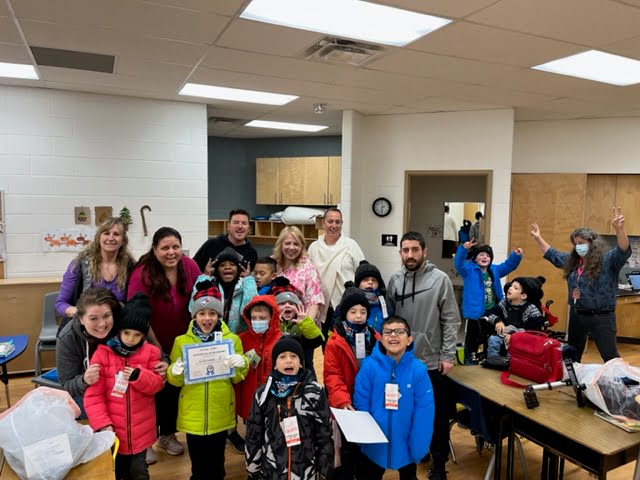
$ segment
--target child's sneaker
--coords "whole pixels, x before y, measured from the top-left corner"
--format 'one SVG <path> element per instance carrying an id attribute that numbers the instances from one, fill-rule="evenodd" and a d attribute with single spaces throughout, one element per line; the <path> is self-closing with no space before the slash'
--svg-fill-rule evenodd
<path id="1" fill-rule="evenodd" d="M 245 442 L 244 440 L 237 431 L 238 430 L 234 430 L 229 434 L 227 439 L 237 453 L 244 454 L 245 452 Z"/>
<path id="2" fill-rule="evenodd" d="M 147 465 L 151 465 L 157 463 L 158 459 L 156 454 L 152 447 L 148 447 L 146 451 L 145 457 L 145 461 Z"/>
<path id="3" fill-rule="evenodd" d="M 176 438 L 175 433 L 170 435 L 166 435 L 160 436 L 158 440 L 157 445 L 162 448 L 170 455 L 175 456 L 180 455 L 184 453 L 184 448 L 182 444 Z"/>

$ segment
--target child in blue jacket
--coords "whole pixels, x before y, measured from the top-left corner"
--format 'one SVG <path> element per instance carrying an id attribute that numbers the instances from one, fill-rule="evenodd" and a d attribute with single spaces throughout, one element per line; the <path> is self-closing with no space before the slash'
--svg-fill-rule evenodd
<path id="1" fill-rule="evenodd" d="M 493 256 L 492 246 L 484 244 L 479 246 L 473 238 L 458 247 L 454 261 L 455 268 L 463 279 L 462 310 L 466 323 L 465 347 L 472 361 L 477 361 L 478 346 L 484 343 L 485 338 L 488 334 L 486 326 L 479 319 L 485 316 L 485 312 L 491 308 L 504 298 L 503 289 L 500 282 L 501 277 L 506 276 L 517 268 L 523 257 L 522 248 L 517 248 L 512 252 L 504 263 L 493 265 Z"/>
<path id="2" fill-rule="evenodd" d="M 362 456 L 356 472 L 356 480 L 381 480 L 386 469 L 399 470 L 400 480 L 416 480 L 417 465 L 426 454 L 429 448 L 433 431 L 434 415 L 434 400 L 432 387 L 426 366 L 414 356 L 411 331 L 405 319 L 394 315 L 385 320 L 382 326 L 382 337 L 373 349 L 373 353 L 364 360 L 356 378 L 353 400 L 353 406 L 356 410 L 369 412 L 388 439 L 388 443 L 366 444 L 360 445 Z"/>

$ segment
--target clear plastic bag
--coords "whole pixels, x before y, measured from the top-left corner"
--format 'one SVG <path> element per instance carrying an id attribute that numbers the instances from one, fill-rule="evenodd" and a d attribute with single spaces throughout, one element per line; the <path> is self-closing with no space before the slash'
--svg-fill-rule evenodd
<path id="1" fill-rule="evenodd" d="M 112 432 L 93 433 L 91 427 L 79 424 L 75 419 L 80 412 L 76 404 L 67 392 L 44 387 L 40 387 L 29 392 L 15 405 L 0 415 L 0 445 L 7 461 L 13 470 L 21 479 L 38 480 L 52 480 L 63 479 L 74 466 L 90 461 L 111 447 L 116 435 Z"/>
<path id="2" fill-rule="evenodd" d="M 602 365 L 587 365 L 575 364 L 575 371 L 579 381 L 587 386 L 585 393 L 586 397 L 599 408 L 620 421 L 627 422 L 640 422 L 640 368 L 631 366 L 621 358 L 615 358 Z"/>

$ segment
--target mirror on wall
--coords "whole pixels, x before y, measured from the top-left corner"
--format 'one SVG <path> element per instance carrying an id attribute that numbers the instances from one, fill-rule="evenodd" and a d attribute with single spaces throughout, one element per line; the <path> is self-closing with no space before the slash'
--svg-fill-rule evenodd
<path id="1" fill-rule="evenodd" d="M 444 202 L 443 231 L 442 258 L 452 258 L 459 243 L 463 243 L 471 238 L 472 234 L 478 243 L 485 243 L 485 233 L 484 222 L 485 204 L 481 202 Z"/>

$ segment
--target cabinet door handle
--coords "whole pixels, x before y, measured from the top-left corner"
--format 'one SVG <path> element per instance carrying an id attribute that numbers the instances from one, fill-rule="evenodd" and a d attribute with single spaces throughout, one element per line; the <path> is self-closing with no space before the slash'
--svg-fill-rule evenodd
<path id="1" fill-rule="evenodd" d="M 332 194 L 330 192 L 329 197 L 330 200 L 329 201 L 330 204 L 333 204 Z"/>
<path id="2" fill-rule="evenodd" d="M 277 205 L 278 201 L 277 196 L 278 196 L 277 192 L 275 192 L 274 195 L 274 201 Z"/>

